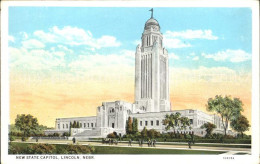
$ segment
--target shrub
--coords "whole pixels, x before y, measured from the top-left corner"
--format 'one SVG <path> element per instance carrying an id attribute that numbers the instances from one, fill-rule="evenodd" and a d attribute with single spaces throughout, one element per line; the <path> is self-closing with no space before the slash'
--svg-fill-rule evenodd
<path id="1" fill-rule="evenodd" d="M 147 136 L 150 138 L 154 138 L 155 136 L 155 130 L 153 129 L 149 130 L 147 130 Z"/>
<path id="2" fill-rule="evenodd" d="M 54 138 L 55 137 L 59 137 L 61 135 L 58 133 L 53 133 Z"/>
<path id="3" fill-rule="evenodd" d="M 235 137 L 230 135 L 226 135 L 225 139 L 234 139 Z"/>
<path id="4" fill-rule="evenodd" d="M 141 133 L 140 132 L 136 132 L 135 136 L 139 138 L 141 138 Z"/>
<path id="5" fill-rule="evenodd" d="M 27 153 L 30 154 L 53 154 L 55 152 L 56 148 L 54 145 L 44 144 L 32 144 L 34 145 L 29 145 L 27 148 Z"/>
<path id="6" fill-rule="evenodd" d="M 14 136 L 10 135 L 9 139 L 10 141 L 14 141 L 16 138 Z"/>
<path id="7" fill-rule="evenodd" d="M 116 136 L 114 137 L 118 137 L 118 136 L 117 132 L 113 132 L 113 134 Z"/>
<path id="8" fill-rule="evenodd" d="M 89 154 L 94 152 L 95 151 L 94 147 L 90 146 L 80 145 L 68 145 L 65 149 L 65 150 L 67 153 L 68 154 Z"/>
<path id="9" fill-rule="evenodd" d="M 21 154 L 25 153 L 22 151 L 22 147 L 18 146 L 15 146 L 11 144 L 9 144 L 8 149 L 8 154 Z"/>
<path id="10" fill-rule="evenodd" d="M 113 133 L 111 133 L 107 135 L 107 138 L 116 138 L 115 134 Z"/>
<path id="11" fill-rule="evenodd" d="M 28 137 L 23 136 L 21 139 L 23 141 L 29 140 L 28 139 Z"/>
<path id="12" fill-rule="evenodd" d="M 64 131 L 63 136 L 70 136 L 69 132 L 65 132 Z"/>

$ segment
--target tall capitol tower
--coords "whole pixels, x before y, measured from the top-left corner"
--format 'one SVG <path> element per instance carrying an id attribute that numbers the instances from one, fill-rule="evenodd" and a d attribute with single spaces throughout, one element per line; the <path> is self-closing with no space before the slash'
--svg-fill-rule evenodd
<path id="1" fill-rule="evenodd" d="M 145 112 L 153 112 L 170 111 L 169 90 L 169 67 L 168 54 L 167 50 L 163 46 L 163 36 L 160 30 L 160 26 L 157 20 L 153 18 L 153 9 L 151 9 L 151 17 L 145 24 L 144 31 L 141 38 L 142 42 L 140 46 L 139 44 L 136 49 L 135 60 L 135 100 L 136 108 L 144 111 Z"/>

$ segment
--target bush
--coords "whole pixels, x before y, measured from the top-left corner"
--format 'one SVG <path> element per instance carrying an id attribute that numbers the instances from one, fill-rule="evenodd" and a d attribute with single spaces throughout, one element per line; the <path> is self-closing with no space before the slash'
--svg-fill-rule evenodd
<path id="1" fill-rule="evenodd" d="M 113 134 L 116 136 L 114 137 L 118 137 L 118 136 L 117 132 L 113 132 Z"/>
<path id="2" fill-rule="evenodd" d="M 70 136 L 69 132 L 65 132 L 64 131 L 63 136 Z"/>
<path id="3" fill-rule="evenodd" d="M 55 152 L 56 148 L 54 145 L 44 144 L 32 144 L 34 145 L 29 145 L 27 148 L 27 153 L 30 154 L 53 154 Z"/>
<path id="4" fill-rule="evenodd" d="M 21 139 L 23 141 L 29 140 L 28 139 L 28 137 L 23 136 Z"/>
<path id="5" fill-rule="evenodd" d="M 59 137 L 61 135 L 58 133 L 53 133 L 53 137 Z"/>
<path id="6" fill-rule="evenodd" d="M 16 146 L 9 144 L 8 150 L 8 154 L 23 154 L 24 153 L 22 149 L 22 147 L 18 146 Z"/>
<path id="7" fill-rule="evenodd" d="M 78 145 L 68 145 L 63 151 L 67 152 L 63 154 L 90 154 L 94 152 L 95 151 L 94 147 L 90 146 Z M 59 153 L 61 152 L 56 152 Z"/>
<path id="8" fill-rule="evenodd" d="M 116 138 L 115 134 L 113 133 L 111 133 L 107 135 L 107 138 Z"/>
<path id="9" fill-rule="evenodd" d="M 10 141 L 14 141 L 16 138 L 15 137 L 11 135 L 9 138 Z"/>

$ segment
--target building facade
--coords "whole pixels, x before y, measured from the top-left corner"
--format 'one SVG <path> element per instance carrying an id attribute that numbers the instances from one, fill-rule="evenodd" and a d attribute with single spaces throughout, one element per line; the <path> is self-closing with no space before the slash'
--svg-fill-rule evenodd
<path id="1" fill-rule="evenodd" d="M 204 130 L 200 128 L 204 123 L 209 122 L 215 124 L 217 127 L 214 132 L 223 133 L 224 131 L 220 117 L 216 115 L 210 115 L 199 110 L 193 109 L 176 110 L 172 111 L 171 108 L 169 93 L 169 65 L 168 52 L 163 46 L 163 38 L 158 21 L 152 17 L 145 23 L 144 30 L 141 39 L 142 40 L 141 45 L 137 45 L 135 56 L 135 102 L 133 103 L 123 101 L 107 102 L 103 102 L 102 105 L 97 107 L 97 115 L 89 117 L 63 118 L 56 118 L 55 130 L 49 130 L 45 131 L 46 134 L 53 133 L 60 133 L 69 132 L 70 128 L 70 123 L 79 122 L 80 128 L 71 128 L 71 136 L 79 138 L 87 138 L 106 137 L 108 133 L 116 132 L 121 136 L 125 134 L 126 124 L 128 117 L 137 118 L 138 122 L 138 130 L 140 131 L 145 127 L 148 129 L 154 129 L 162 133 L 166 132 L 165 127 L 162 123 L 162 121 L 168 113 L 169 114 L 179 112 L 183 116 L 188 117 L 191 125 L 191 129 L 182 130 L 176 129 L 179 131 L 194 132 L 195 135 L 203 136 L 206 134 Z"/>

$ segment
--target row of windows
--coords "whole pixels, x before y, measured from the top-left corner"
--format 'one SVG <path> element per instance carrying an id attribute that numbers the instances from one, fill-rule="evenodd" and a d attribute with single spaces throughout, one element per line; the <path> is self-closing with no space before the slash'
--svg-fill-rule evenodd
<path id="1" fill-rule="evenodd" d="M 84 124 L 80 123 L 80 128 L 81 128 L 85 127 L 83 128 L 89 127 L 87 128 L 92 127 L 93 129 L 94 125 L 96 128 L 96 122 L 95 124 L 93 123 L 82 123 Z M 62 129 L 69 129 L 69 124 L 62 124 Z M 58 124 L 58 129 L 60 129 L 60 124 Z"/>
<path id="2" fill-rule="evenodd" d="M 160 124 L 159 120 L 156 120 L 156 126 L 159 126 Z M 148 126 L 148 121 L 144 121 L 144 126 Z M 150 121 L 150 126 L 154 126 L 154 121 Z M 139 124 L 141 126 L 143 126 L 143 121 L 140 121 Z"/>
<path id="3" fill-rule="evenodd" d="M 160 125 L 160 121 L 158 120 L 156 120 L 156 126 L 159 126 Z M 148 121 L 144 121 L 144 126 L 148 126 Z M 154 126 L 154 121 L 150 121 L 150 126 Z M 141 126 L 143 126 L 143 121 L 140 121 L 139 124 Z M 193 124 L 193 119 L 190 119 L 190 124 Z"/>
<path id="4" fill-rule="evenodd" d="M 115 111 L 114 107 L 113 109 L 112 107 L 110 110 L 109 108 L 109 113 L 114 113 Z M 129 108 L 127 111 L 128 114 L 131 114 L 131 112 Z M 120 106 L 120 111 L 122 111 L 123 107 L 124 106 Z"/>

